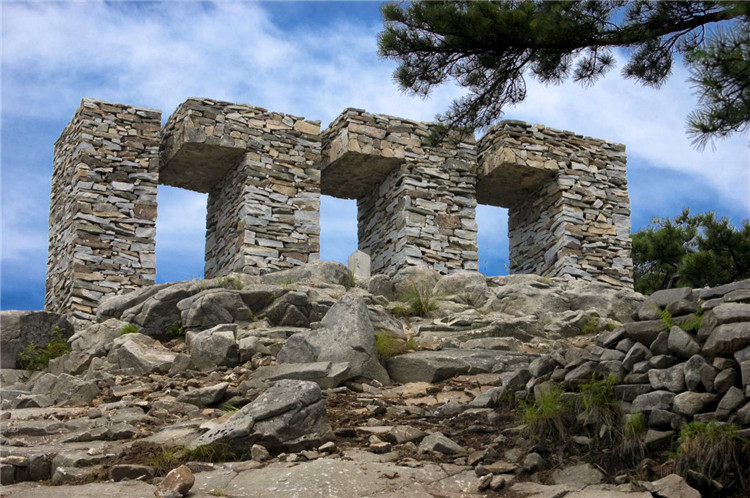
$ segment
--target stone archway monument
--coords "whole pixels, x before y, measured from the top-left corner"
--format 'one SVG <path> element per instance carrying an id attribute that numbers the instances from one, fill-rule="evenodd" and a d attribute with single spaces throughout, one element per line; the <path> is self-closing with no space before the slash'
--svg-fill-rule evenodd
<path id="1" fill-rule="evenodd" d="M 371 256 L 372 272 L 393 274 L 408 266 L 425 265 L 444 273 L 478 269 L 476 202 L 509 208 L 511 273 L 534 273 L 632 287 L 632 261 L 630 257 L 630 218 L 624 146 L 518 121 L 501 121 L 477 143 L 473 137 L 450 136 L 436 145 L 431 137 L 432 124 L 348 108 L 321 134 L 319 122 L 246 105 L 192 97 L 179 106 L 161 129 L 159 111 L 85 99 L 55 145 L 50 217 L 50 255 L 47 268 L 46 309 L 92 320 L 100 298 L 155 283 L 155 238 L 157 183 L 208 193 L 206 228 L 205 277 L 210 278 L 236 272 L 259 274 L 297 266 L 320 258 L 320 194 L 357 200 L 359 249 Z"/>

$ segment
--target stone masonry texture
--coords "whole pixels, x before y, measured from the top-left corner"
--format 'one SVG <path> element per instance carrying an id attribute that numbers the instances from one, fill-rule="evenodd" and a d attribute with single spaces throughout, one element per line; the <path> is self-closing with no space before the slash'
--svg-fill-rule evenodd
<path id="1" fill-rule="evenodd" d="M 451 135 L 434 144 L 431 124 L 348 108 L 321 134 L 319 123 L 253 106 L 192 97 L 179 106 L 161 129 L 160 112 L 85 99 L 56 144 L 52 187 L 46 308 L 91 320 L 100 297 L 154 284 L 157 183 L 207 193 L 205 277 L 210 278 L 237 272 L 260 274 L 296 266 L 320 258 L 320 194 L 357 200 L 359 249 L 370 256 L 372 272 L 392 275 L 409 266 L 424 265 L 443 273 L 478 269 L 476 204 L 506 207 L 509 211 L 510 272 L 562 277 L 633 287 L 625 146 L 519 121 L 501 121 L 476 143 L 473 136 Z"/>
<path id="2" fill-rule="evenodd" d="M 157 204 L 158 152 L 161 130 L 161 111 L 84 99 L 71 121 L 55 144 L 50 207 L 49 252 L 46 286 L 45 305 L 48 311 L 64 312 L 84 321 L 93 319 L 98 302 L 104 296 L 155 283 L 156 266 L 154 242 Z"/>

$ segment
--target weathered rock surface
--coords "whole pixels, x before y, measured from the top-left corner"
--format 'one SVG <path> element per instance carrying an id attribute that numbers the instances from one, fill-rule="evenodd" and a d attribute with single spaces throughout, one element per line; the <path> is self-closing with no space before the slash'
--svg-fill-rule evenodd
<path id="1" fill-rule="evenodd" d="M 7 310 L 9 311 L 0 311 L 0 322 L 2 330 L 0 337 L 0 368 L 7 369 L 17 369 L 17 356 L 27 345 L 32 344 L 43 347 L 52 339 L 54 331 L 58 330 L 63 337 L 68 338 L 73 334 L 73 327 L 63 315 L 45 311 Z"/>

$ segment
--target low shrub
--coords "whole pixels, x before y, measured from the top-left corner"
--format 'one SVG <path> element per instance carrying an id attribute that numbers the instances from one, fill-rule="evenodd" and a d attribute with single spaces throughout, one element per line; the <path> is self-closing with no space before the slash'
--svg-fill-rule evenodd
<path id="1" fill-rule="evenodd" d="M 17 360 L 18 368 L 38 371 L 47 369 L 50 361 L 72 351 L 67 341 L 67 338 L 63 336 L 62 330 L 59 326 L 55 326 L 52 331 L 50 341 L 41 347 L 33 343 L 28 344 L 17 356 Z"/>
<path id="2" fill-rule="evenodd" d="M 659 319 L 661 320 L 664 330 L 670 330 L 674 324 L 672 314 L 667 310 L 660 310 L 659 308 L 658 313 Z"/>
<path id="3" fill-rule="evenodd" d="M 630 415 L 627 419 L 624 426 L 622 442 L 620 448 L 620 453 L 623 459 L 629 464 L 634 466 L 644 458 L 645 454 L 645 449 L 644 436 L 647 431 L 647 421 L 646 417 L 643 413 L 639 412 Z"/>
<path id="4" fill-rule="evenodd" d="M 402 294 L 399 300 L 407 303 L 411 316 L 425 317 L 429 312 L 438 309 L 438 304 L 435 298 L 432 290 L 429 286 L 417 285 L 410 285 Z"/>
<path id="5" fill-rule="evenodd" d="M 217 282 L 219 287 L 222 287 L 227 289 L 242 290 L 244 286 L 239 278 L 227 276 L 224 276 L 219 278 Z"/>
<path id="6" fill-rule="evenodd" d="M 581 334 L 588 335 L 595 334 L 598 330 L 598 323 L 599 315 L 595 313 L 592 313 L 589 318 L 587 322 L 582 326 L 580 330 Z"/>
<path id="7" fill-rule="evenodd" d="M 181 321 L 177 321 L 165 330 L 165 334 L 168 338 L 173 339 L 182 339 L 185 337 L 186 333 L 184 329 L 183 325 Z"/>
<path id="8" fill-rule="evenodd" d="M 417 348 L 417 344 L 414 338 L 410 338 L 406 341 L 392 336 L 386 331 L 378 331 L 375 336 L 375 349 L 378 356 L 383 361 L 393 356 L 403 354 L 410 350 L 413 350 Z"/>

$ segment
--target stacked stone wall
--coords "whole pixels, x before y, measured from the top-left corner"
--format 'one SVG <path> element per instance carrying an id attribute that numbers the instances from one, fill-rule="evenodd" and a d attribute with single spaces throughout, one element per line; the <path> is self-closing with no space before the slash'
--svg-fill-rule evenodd
<path id="1" fill-rule="evenodd" d="M 598 280 L 614 285 L 633 286 L 630 232 L 630 211 L 626 175 L 625 146 L 567 132 L 516 121 L 504 121 L 493 128 L 480 142 L 480 178 L 502 175 L 504 168 L 510 172 L 504 180 L 518 186 L 504 197 L 503 191 L 495 198 L 480 184 L 480 201 L 509 207 L 510 256 L 512 273 L 534 273 L 587 280 Z"/>
<path id="2" fill-rule="evenodd" d="M 356 109 L 347 109 L 324 133 L 323 191 L 346 197 L 351 196 L 358 199 L 358 231 L 359 249 L 372 257 L 372 272 L 395 273 L 405 266 L 426 265 L 443 273 L 463 269 L 478 269 L 477 228 L 475 217 L 476 154 L 473 138 L 461 139 L 452 136 L 436 146 L 431 143 L 431 125 L 378 114 L 372 114 Z M 370 171 L 380 168 L 380 177 L 358 177 L 360 170 L 371 166 Z M 348 183 L 345 189 L 341 189 L 341 178 L 345 178 Z M 333 169 L 337 174 L 326 174 Z"/>
<path id="3" fill-rule="evenodd" d="M 205 276 L 211 278 L 237 271 L 256 274 L 297 266 L 319 258 L 320 160 L 319 123 L 249 105 L 241 105 L 207 99 L 189 99 L 178 108 L 165 126 L 165 137 L 162 147 L 162 165 L 160 170 L 162 182 L 209 194 L 206 229 Z"/>
<path id="4" fill-rule="evenodd" d="M 45 304 L 47 310 L 68 313 L 77 318 L 87 320 L 93 319 L 99 300 L 104 296 L 152 284 L 155 280 L 155 234 L 158 156 L 161 115 L 159 111 L 84 99 L 71 122 L 65 129 L 55 145 L 50 210 L 50 239 Z"/>

